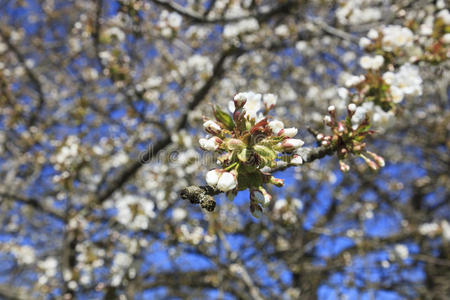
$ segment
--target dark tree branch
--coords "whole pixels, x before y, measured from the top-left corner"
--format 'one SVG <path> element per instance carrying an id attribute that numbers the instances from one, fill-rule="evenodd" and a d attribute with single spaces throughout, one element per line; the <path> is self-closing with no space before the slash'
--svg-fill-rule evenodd
<path id="1" fill-rule="evenodd" d="M 15 195 L 7 193 L 0 193 L 0 198 L 16 201 L 32 207 L 43 213 L 45 213 L 51 216 L 64 221 L 65 217 L 63 213 L 43 203 L 37 199 L 33 198 L 27 198 L 19 195 Z"/>
<path id="2" fill-rule="evenodd" d="M 101 203 L 110 197 L 113 193 L 119 189 L 147 162 L 151 161 L 153 157 L 166 147 L 171 143 L 171 135 L 166 134 L 158 141 L 142 154 L 139 160 L 135 160 L 131 162 L 114 178 L 108 182 L 106 188 L 98 193 L 97 199 L 97 203 Z M 174 129 L 175 132 L 180 130 L 186 127 L 189 112 L 196 108 L 206 96 L 217 80 L 223 76 L 224 70 L 224 63 L 228 57 L 237 57 L 244 53 L 245 50 L 237 48 L 230 48 L 222 53 L 222 54 L 214 66 L 212 75 L 194 95 L 192 101 L 188 104 Z"/>

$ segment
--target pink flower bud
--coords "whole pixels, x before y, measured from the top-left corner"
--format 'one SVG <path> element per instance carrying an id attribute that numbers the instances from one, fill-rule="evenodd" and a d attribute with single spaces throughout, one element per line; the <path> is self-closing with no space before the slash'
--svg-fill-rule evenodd
<path id="1" fill-rule="evenodd" d="M 370 168 L 374 170 L 378 170 L 379 168 L 379 166 L 373 161 L 365 156 L 361 154 L 360 153 L 360 157 L 362 157 L 366 163 Z"/>
<path id="2" fill-rule="evenodd" d="M 299 139 L 294 139 L 291 138 L 284 140 L 281 145 L 284 151 L 290 151 L 301 147 L 304 143 L 303 141 Z"/>
<path id="3" fill-rule="evenodd" d="M 383 167 L 385 166 L 385 162 L 384 158 L 370 151 L 367 151 L 367 152 L 375 161 L 379 167 Z"/>
<path id="4" fill-rule="evenodd" d="M 242 107 L 246 104 L 247 100 L 247 98 L 246 93 L 239 93 L 235 95 L 234 99 L 235 109 L 241 108 Z"/>
<path id="5" fill-rule="evenodd" d="M 284 184 L 284 180 L 282 179 L 276 178 L 272 176 L 270 179 L 270 183 L 273 184 L 278 187 L 282 187 Z"/>
<path id="6" fill-rule="evenodd" d="M 324 138 L 324 135 L 322 133 L 318 133 L 320 134 L 317 134 L 316 139 L 320 141 Z"/>

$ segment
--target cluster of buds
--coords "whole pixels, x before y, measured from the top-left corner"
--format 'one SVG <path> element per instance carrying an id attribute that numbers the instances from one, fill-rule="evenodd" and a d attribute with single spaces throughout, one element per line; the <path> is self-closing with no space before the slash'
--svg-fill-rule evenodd
<path id="1" fill-rule="evenodd" d="M 357 107 L 353 102 L 347 106 L 347 117 L 343 120 L 338 121 L 336 117 L 336 109 L 333 105 L 328 108 L 328 114 L 324 118 L 324 124 L 330 128 L 332 133 L 331 135 L 325 135 L 321 133 L 317 134 L 316 139 L 324 146 L 329 146 L 336 150 L 339 160 L 340 169 L 343 173 L 349 171 L 350 167 L 344 160 L 351 154 L 361 157 L 371 169 L 376 170 L 384 166 L 385 163 L 382 157 L 372 152 L 365 149 L 366 145 L 364 142 L 365 137 L 374 133 L 370 128 L 370 123 L 367 115 L 359 122 L 355 124 L 355 120 L 354 116 L 357 111 Z"/>
<path id="2" fill-rule="evenodd" d="M 269 184 L 279 187 L 283 186 L 283 180 L 273 177 L 267 170 L 276 167 L 278 162 L 283 161 L 287 166 L 302 165 L 302 158 L 295 152 L 305 143 L 301 140 L 294 138 L 298 132 L 297 128 L 284 128 L 283 122 L 276 120 L 272 120 L 268 114 L 276 103 L 276 97 L 271 94 L 264 95 L 264 102 L 263 112 L 258 113 L 261 106 L 261 95 L 248 92 L 236 94 L 232 103 L 232 116 L 217 107 L 214 108 L 214 120 L 204 118 L 204 130 L 212 136 L 208 137 L 198 140 L 202 149 L 219 153 L 218 162 L 220 168 L 209 171 L 206 176 L 206 182 L 210 186 L 226 193 L 229 199 L 233 199 L 238 191 L 249 189 L 250 193 L 250 210 L 254 216 L 259 216 L 263 208 L 270 204 L 272 197 L 262 186 Z"/>

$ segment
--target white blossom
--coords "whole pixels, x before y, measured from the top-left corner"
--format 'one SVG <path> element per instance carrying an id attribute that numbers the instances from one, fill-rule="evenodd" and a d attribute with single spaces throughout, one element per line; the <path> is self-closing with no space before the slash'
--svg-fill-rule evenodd
<path id="1" fill-rule="evenodd" d="M 283 135 L 288 137 L 291 138 L 298 134 L 298 129 L 294 127 L 290 128 L 285 128 L 283 131 Z"/>
<path id="2" fill-rule="evenodd" d="M 370 29 L 367 35 L 368 37 L 369 38 L 373 40 L 378 39 L 379 35 L 378 31 L 374 29 Z"/>
<path id="3" fill-rule="evenodd" d="M 229 191 L 233 189 L 237 186 L 237 181 L 236 176 L 231 173 L 227 172 L 225 172 L 221 174 L 217 183 L 217 188 L 222 191 L 225 192 Z"/>
<path id="4" fill-rule="evenodd" d="M 187 215 L 187 211 L 185 209 L 178 207 L 176 207 L 172 212 L 172 219 L 176 222 L 178 222 L 184 219 Z"/>
<path id="5" fill-rule="evenodd" d="M 357 107 L 356 108 L 356 104 L 352 103 L 351 102 L 348 106 L 348 110 L 351 112 L 355 112 Z"/>
<path id="6" fill-rule="evenodd" d="M 374 56 L 376 57 L 365 56 L 361 57 L 360 61 L 359 62 L 362 68 L 367 69 L 377 70 L 383 65 L 384 61 L 384 60 L 383 56 L 379 55 Z"/>
<path id="7" fill-rule="evenodd" d="M 270 122 L 269 121 L 268 125 L 272 131 L 275 135 L 279 135 L 278 134 L 284 127 L 283 121 L 275 120 Z"/>
<path id="8" fill-rule="evenodd" d="M 215 169 L 208 172 L 207 172 L 206 176 L 206 180 L 207 184 L 213 187 L 215 187 L 217 184 L 219 180 L 219 178 L 221 174 L 218 170 Z"/>
<path id="9" fill-rule="evenodd" d="M 389 25 L 382 29 L 383 36 L 382 41 L 382 46 L 383 50 L 391 52 L 399 48 L 409 47 L 413 44 L 414 36 L 411 30 L 408 28 L 397 25 Z"/>
<path id="10" fill-rule="evenodd" d="M 277 96 L 273 94 L 269 93 L 270 94 L 264 94 L 263 100 L 265 107 L 269 109 L 276 105 L 277 101 Z"/>
<path id="11" fill-rule="evenodd" d="M 296 166 L 301 165 L 303 164 L 303 160 L 301 156 L 299 155 L 294 155 L 294 156 L 291 160 L 290 162 L 291 164 Z"/>
<path id="12" fill-rule="evenodd" d="M 258 30 L 259 29 L 259 25 L 258 21 L 254 18 L 247 18 L 237 22 L 231 23 L 226 24 L 223 31 L 223 35 L 226 39 L 230 39 L 235 37 L 243 33 L 250 33 Z"/>
<path id="13" fill-rule="evenodd" d="M 219 144 L 216 137 L 213 137 L 208 139 L 202 138 L 199 141 L 199 145 L 200 143 L 201 148 L 207 151 L 214 151 L 218 149 L 219 148 Z"/>
<path id="14" fill-rule="evenodd" d="M 394 254 L 393 252 L 394 259 L 397 258 L 403 260 L 407 259 L 409 256 L 409 252 L 408 247 L 402 244 L 398 244 L 394 246 Z"/>
<path id="15" fill-rule="evenodd" d="M 395 73 L 392 79 L 391 86 L 396 86 L 405 95 L 414 96 L 418 96 L 422 94 L 422 79 L 419 73 L 418 67 L 408 63 L 401 66 L 399 72 Z"/>
<path id="16" fill-rule="evenodd" d="M 420 234 L 425 235 L 432 237 L 434 237 L 437 233 L 439 230 L 439 226 L 438 224 L 433 222 L 434 223 L 425 223 L 420 225 L 418 229 Z"/>
<path id="17" fill-rule="evenodd" d="M 178 13 L 174 12 L 173 12 L 171 13 L 170 13 L 167 19 L 168 25 L 174 28 L 178 28 L 180 27 L 182 22 L 182 18 Z"/>
<path id="18" fill-rule="evenodd" d="M 436 16 L 437 18 L 441 18 L 443 21 L 445 25 L 450 25 L 450 13 L 448 9 L 446 9 L 439 11 L 439 12 Z"/>

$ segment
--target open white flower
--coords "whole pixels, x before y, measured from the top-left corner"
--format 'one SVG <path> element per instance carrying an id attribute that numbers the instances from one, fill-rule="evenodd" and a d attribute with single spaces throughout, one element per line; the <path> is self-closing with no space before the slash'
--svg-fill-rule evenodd
<path id="1" fill-rule="evenodd" d="M 390 92 L 392 99 L 393 102 L 395 103 L 399 103 L 403 100 L 404 96 L 404 94 L 401 89 L 396 86 L 391 86 L 390 88 Z"/>
<path id="2" fill-rule="evenodd" d="M 365 56 L 361 57 L 361 58 L 359 62 L 362 68 L 367 69 L 377 70 L 383 65 L 384 61 L 384 57 L 380 55 L 377 55 L 374 57 Z"/>
<path id="3" fill-rule="evenodd" d="M 385 27 L 382 31 L 383 35 L 382 43 L 382 47 L 384 51 L 393 51 L 396 49 L 411 46 L 413 43 L 414 35 L 410 29 L 408 28 L 397 25 L 390 25 Z"/>

